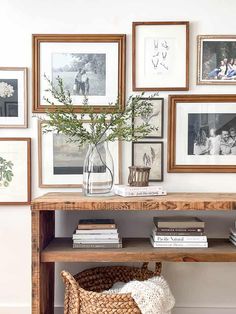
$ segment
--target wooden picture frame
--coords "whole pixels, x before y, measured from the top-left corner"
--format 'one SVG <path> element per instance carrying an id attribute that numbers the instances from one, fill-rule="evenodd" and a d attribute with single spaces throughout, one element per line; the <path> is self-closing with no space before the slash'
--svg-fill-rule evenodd
<path id="1" fill-rule="evenodd" d="M 151 118 L 150 121 L 148 123 L 152 124 L 154 126 L 159 123 L 160 125 L 160 130 L 151 132 L 148 136 L 144 137 L 144 139 L 159 139 L 163 138 L 164 130 L 164 98 L 146 98 L 144 97 L 140 99 L 147 100 L 151 102 L 153 102 L 153 118 L 151 117 L 152 119 L 156 119 L 153 121 L 154 123 L 155 124 L 151 123 Z M 135 124 L 135 120 L 140 120 L 142 119 L 138 117 L 136 118 L 133 117 L 132 120 L 132 127 L 134 130 Z M 157 115 L 156 117 L 155 106 L 159 107 L 160 109 L 160 115 L 162 116 Z M 154 102 L 160 102 L 159 104 Z M 156 132 L 156 136 L 155 134 Z"/>
<path id="2" fill-rule="evenodd" d="M 53 158 L 53 148 L 54 150 L 53 138 L 45 141 L 42 137 L 53 137 L 53 132 L 43 134 L 43 129 L 42 125 L 48 122 L 46 121 L 39 121 L 38 124 L 38 183 L 40 188 L 81 188 L 82 186 L 83 173 L 75 174 L 71 175 L 71 174 L 64 175 L 64 178 L 62 178 L 62 174 L 58 172 L 57 177 L 56 179 L 54 173 L 53 175 L 55 164 L 51 161 Z M 115 158 L 113 155 L 115 174 L 115 184 L 120 184 L 122 179 L 121 166 L 122 146 L 120 141 L 116 141 L 118 142 L 113 142 L 114 151 L 116 154 Z M 46 148 L 48 154 L 47 158 L 43 158 L 43 147 Z M 70 150 L 68 148 L 69 147 L 74 144 L 68 143 L 65 144 L 69 145 L 67 148 L 67 152 L 68 154 Z M 48 174 L 48 178 L 43 178 L 45 177 L 44 173 Z M 62 146 L 64 145 L 66 141 L 63 141 Z M 47 172 L 45 169 L 45 164 L 47 168 Z M 78 153 L 78 160 L 79 158 L 79 151 Z M 85 123 L 90 121 L 84 121 Z M 83 164 L 80 165 L 83 166 Z"/>
<path id="3" fill-rule="evenodd" d="M 197 85 L 236 85 L 236 60 L 235 56 L 236 42 L 236 35 L 197 35 Z M 225 44 L 228 49 L 223 49 Z"/>
<path id="4" fill-rule="evenodd" d="M 196 95 L 169 95 L 168 148 L 168 172 L 191 173 L 236 173 L 236 148 L 232 131 L 236 130 L 236 95 L 207 95 L 196 94 Z M 181 138 L 181 141 L 178 141 L 177 137 Z"/>
<path id="5" fill-rule="evenodd" d="M 4 97 L 0 97 L 0 128 L 28 128 L 28 69 L 25 67 L 0 67 L 0 84 L 3 83 L 7 84 L 12 90 L 11 94 L 7 95 Z M 8 110 L 7 105 L 11 104 L 10 103 L 15 104 L 17 108 L 16 114 L 12 114 L 12 112 Z"/>
<path id="6" fill-rule="evenodd" d="M 33 112 L 37 113 L 41 113 L 51 109 L 50 105 L 43 104 L 43 97 L 41 94 L 49 87 L 42 79 L 43 75 L 54 77 L 62 74 L 67 82 L 68 88 L 65 85 L 65 89 L 71 89 L 72 100 L 75 108 L 75 112 L 83 112 L 83 94 L 89 98 L 89 103 L 95 112 L 112 112 L 118 109 L 123 110 L 125 106 L 125 88 L 126 46 L 126 34 L 35 34 L 32 36 L 33 56 L 33 63 L 32 67 L 33 79 Z M 59 47 L 58 53 L 54 51 L 55 47 Z M 76 85 L 76 90 L 75 95 L 72 94 Z M 77 58 L 72 65 L 72 58 Z M 91 58 L 88 61 L 88 54 Z M 91 77 L 87 74 L 91 72 Z M 79 78 L 75 74 L 79 74 Z M 118 105 L 114 104 L 118 101 Z M 52 56 L 56 57 L 53 60 Z M 113 103 L 113 106 L 108 104 Z M 50 62 L 47 60 L 51 58 Z"/>
<path id="7" fill-rule="evenodd" d="M 31 201 L 31 138 L 0 138 L 0 144 L 9 142 L 7 148 L 8 152 L 4 150 L 4 153 L 0 146 L 0 156 L 1 158 L 0 163 L 0 167 L 4 162 L 5 168 L 5 176 L 0 172 L 0 189 L 9 189 L 8 193 L 4 193 L 5 195 L 1 196 L 0 205 L 29 205 Z M 9 194 L 15 192 L 13 191 L 19 192 L 19 186 L 25 190 L 21 193 L 25 195 L 12 195 L 12 201 L 8 199 L 10 199 Z M 26 142 L 26 147 L 21 148 L 21 152 L 13 151 L 21 147 L 16 144 L 20 142 Z M 10 154 L 13 159 L 14 156 L 15 160 L 9 160 L 8 155 L 6 154 Z M 14 173 L 14 168 L 15 164 L 17 167 L 17 174 Z M 16 142 L 14 146 L 10 146 L 10 142 Z M 17 177 L 19 181 L 18 183 L 13 180 Z M 22 198 L 22 200 L 17 200 L 17 197 Z M 25 174 L 25 180 L 22 178 Z M 17 159 L 21 157 L 21 161 Z M 6 196 L 4 201 L 3 196 Z M 26 185 L 24 187 L 24 180 Z M 22 163 L 25 162 L 25 165 Z M 13 187 L 10 186 L 13 184 Z"/>
<path id="8" fill-rule="evenodd" d="M 189 90 L 189 21 L 172 21 L 170 22 L 133 22 L 132 31 L 132 83 L 133 91 L 183 91 Z M 153 59 L 147 62 L 147 53 L 145 53 L 145 44 L 147 51 L 151 51 L 150 46 L 154 44 L 153 50 L 155 50 L 151 57 L 162 54 L 164 62 L 161 62 L 159 56 L 154 64 Z M 174 45 L 174 41 L 178 39 L 178 50 L 184 49 L 183 55 L 181 55 L 181 51 L 178 51 L 179 58 L 172 53 L 177 53 L 177 51 L 171 52 L 170 48 L 173 40 L 173 47 Z M 150 28 L 150 35 L 145 35 L 145 30 L 140 40 L 139 38 L 141 32 L 141 28 Z M 162 42 L 166 35 L 165 45 L 166 47 L 166 52 L 158 50 L 161 44 L 164 47 Z M 169 66 L 171 60 L 174 66 L 170 67 Z M 160 37 L 157 37 L 158 31 L 160 32 Z M 174 63 L 176 58 L 178 59 L 178 63 Z M 176 32 L 176 36 L 174 39 L 174 32 Z M 167 40 L 171 41 L 168 45 Z M 159 83 L 156 81 L 158 77 Z M 169 82 L 168 79 L 168 71 L 169 75 Z M 154 41 L 149 43 L 150 40 Z M 149 74 L 149 78 L 147 73 L 147 71 Z"/>
<path id="9" fill-rule="evenodd" d="M 136 142 L 132 142 L 132 166 L 146 166 L 151 167 L 149 179 L 149 182 L 162 182 L 163 180 L 163 176 L 164 156 L 164 146 L 163 142 L 159 141 L 138 141 Z M 155 158 L 154 156 L 154 161 L 151 160 L 152 158 L 151 156 L 150 158 L 150 163 L 146 164 L 143 161 L 144 158 L 142 156 L 138 158 L 135 158 L 135 146 L 139 146 L 143 145 L 143 146 L 151 144 L 153 146 L 149 148 L 152 149 L 154 145 L 160 146 L 160 156 L 159 156 L 161 160 L 159 163 L 157 159 L 155 162 Z M 157 172 L 156 178 L 155 176 L 152 172 L 152 167 L 157 170 L 158 174 Z M 150 150 L 150 156 L 153 154 Z M 146 156 L 146 151 L 145 154 Z M 156 169 L 159 168 L 158 170 Z"/>

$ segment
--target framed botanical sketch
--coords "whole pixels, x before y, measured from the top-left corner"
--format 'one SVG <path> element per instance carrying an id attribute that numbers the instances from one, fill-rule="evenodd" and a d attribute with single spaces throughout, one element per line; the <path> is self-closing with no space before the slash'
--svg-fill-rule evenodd
<path id="1" fill-rule="evenodd" d="M 45 76 L 57 87 L 57 76 L 63 80 L 64 89 L 69 91 L 76 111 L 83 112 L 83 101 L 85 96 L 88 97 L 89 105 L 97 112 L 104 110 L 112 112 L 117 109 L 123 109 L 125 104 L 125 77 L 126 35 L 75 35 L 77 34 L 69 35 L 52 35 L 44 34 L 40 35 L 33 35 L 33 104 L 34 102 L 33 112 L 44 112 L 50 108 L 45 100 L 46 97 L 56 105 L 61 105 L 55 101 L 47 90 L 49 87 L 49 83 L 45 78 Z"/>
<path id="2" fill-rule="evenodd" d="M 133 50 L 132 59 L 133 69 L 132 73 L 133 77 L 133 91 L 139 91 L 174 90 L 189 90 L 189 22 L 133 22 Z"/>
<path id="3" fill-rule="evenodd" d="M 133 118 L 132 124 L 133 128 L 143 124 L 143 123 L 147 123 L 152 126 L 156 128 L 147 136 L 144 138 L 163 138 L 163 131 L 164 111 L 164 98 L 144 98 L 142 99 L 147 100 L 151 102 L 153 106 L 152 111 L 153 112 L 148 113 L 144 113 L 144 114 L 138 117 Z"/>
<path id="4" fill-rule="evenodd" d="M 0 138 L 0 201 L 0 205 L 25 205 L 30 204 L 31 196 L 31 138 Z"/>
<path id="5" fill-rule="evenodd" d="M 27 128 L 27 68 L 22 68 L 4 67 L 0 67 L 0 128 Z"/>
<path id="6" fill-rule="evenodd" d="M 133 142 L 132 145 L 132 165 L 139 166 L 144 166 L 151 167 L 149 179 L 150 182 L 158 182 L 163 181 L 163 142 L 147 142 L 141 141 L 139 142 Z"/>
<path id="7" fill-rule="evenodd" d="M 223 85 L 230 84 L 236 84 L 236 53 L 235 55 L 236 47 L 236 35 L 198 35 L 198 59 L 197 82 L 199 84 L 219 84 Z"/>
<path id="8" fill-rule="evenodd" d="M 222 95 L 173 95 L 169 96 L 169 115 L 168 154 L 168 172 L 236 172 L 236 95 Z"/>
<path id="9" fill-rule="evenodd" d="M 38 141 L 39 175 L 39 187 L 44 188 L 54 187 L 61 188 L 72 187 L 70 188 L 82 187 L 83 179 L 83 164 L 87 151 L 88 147 L 79 148 L 76 143 L 68 142 L 68 138 L 63 134 L 59 134 L 55 132 L 43 133 L 43 125 L 47 121 L 40 121 L 38 125 Z M 121 180 L 121 144 L 118 140 L 114 142 L 108 142 L 109 149 L 113 158 L 114 164 L 114 184 L 119 184 Z"/>

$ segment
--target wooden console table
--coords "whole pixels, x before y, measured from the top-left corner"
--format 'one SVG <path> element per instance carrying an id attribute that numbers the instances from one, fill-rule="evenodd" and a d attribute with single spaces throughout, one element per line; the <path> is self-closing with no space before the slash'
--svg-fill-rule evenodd
<path id="1" fill-rule="evenodd" d="M 129 262 L 162 261 L 185 262 L 236 262 L 236 248 L 226 239 L 209 239 L 209 248 L 205 249 L 193 249 L 183 248 L 179 249 L 161 248 L 156 249 L 151 246 L 149 239 L 139 238 L 134 238 L 124 239 L 124 248 L 120 249 L 72 249 L 72 242 L 71 238 L 55 238 L 55 210 L 77 211 L 84 210 L 115 210 L 145 210 L 223 210 L 227 211 L 232 210 L 236 210 L 236 194 L 206 193 L 171 193 L 166 196 L 156 197 L 132 197 L 126 198 L 117 196 L 104 198 L 94 197 L 85 197 L 78 193 L 49 193 L 32 201 L 31 207 L 32 211 L 32 314 L 53 314 L 54 310 L 54 266 L 56 262 Z"/>

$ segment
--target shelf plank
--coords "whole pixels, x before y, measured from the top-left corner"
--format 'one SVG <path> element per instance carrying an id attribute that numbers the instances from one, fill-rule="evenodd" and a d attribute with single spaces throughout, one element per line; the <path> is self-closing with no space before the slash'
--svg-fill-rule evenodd
<path id="1" fill-rule="evenodd" d="M 236 193 L 170 193 L 166 196 L 146 197 L 123 197 L 119 196 L 101 197 L 87 197 L 77 192 L 55 192 L 51 193 L 48 193 L 33 200 L 31 204 L 32 210 L 236 210 Z"/>
<path id="2" fill-rule="evenodd" d="M 160 261 L 183 262 L 236 262 L 236 247 L 230 243 L 228 239 L 209 239 L 209 248 L 177 248 L 179 249 L 171 248 L 153 248 L 148 238 L 129 238 L 123 239 L 123 249 L 72 249 L 72 238 L 56 238 L 41 252 L 41 262 L 131 262 Z"/>

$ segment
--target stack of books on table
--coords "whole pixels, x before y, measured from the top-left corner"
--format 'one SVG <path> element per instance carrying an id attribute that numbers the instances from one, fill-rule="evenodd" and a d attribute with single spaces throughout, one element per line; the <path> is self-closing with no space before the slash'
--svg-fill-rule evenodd
<path id="1" fill-rule="evenodd" d="M 230 229 L 229 239 L 231 243 L 235 245 L 236 247 L 236 221 L 235 223 L 235 227 Z"/>
<path id="2" fill-rule="evenodd" d="M 76 231 L 75 229 L 73 236 L 73 248 L 122 248 L 122 240 L 119 235 L 117 227 L 113 219 L 83 219 L 79 221 Z"/>
<path id="3" fill-rule="evenodd" d="M 114 193 L 121 196 L 125 197 L 136 196 L 160 196 L 167 195 L 167 193 L 163 188 L 162 186 L 155 185 L 142 187 L 138 187 L 125 185 L 115 185 L 114 188 Z"/>
<path id="4" fill-rule="evenodd" d="M 205 230 L 205 223 L 201 220 L 195 217 L 177 216 L 170 217 L 154 217 L 154 227 L 150 239 L 153 246 L 159 248 L 163 247 L 184 248 L 203 248 L 208 247 L 208 243 L 207 238 L 204 232 Z"/>

